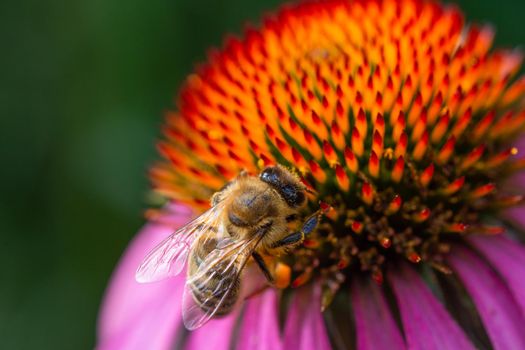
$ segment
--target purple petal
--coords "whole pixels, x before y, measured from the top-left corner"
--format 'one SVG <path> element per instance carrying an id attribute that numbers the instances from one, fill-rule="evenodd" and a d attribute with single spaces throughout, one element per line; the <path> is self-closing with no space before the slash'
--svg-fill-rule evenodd
<path id="1" fill-rule="evenodd" d="M 474 349 L 472 344 L 459 326 L 448 313 L 444 307 L 435 297 L 414 269 L 406 264 L 400 264 L 397 269 L 391 269 L 388 275 L 393 287 L 400 312 L 406 340 L 408 348 L 413 349 L 437 350 L 448 349 Z"/>
<path id="2" fill-rule="evenodd" d="M 351 298 L 355 317 L 357 340 L 357 350 L 389 349 L 393 350 L 406 348 L 400 332 L 392 316 L 382 291 L 378 286 L 369 279 L 361 279 L 354 278 L 351 288 Z"/>
<path id="3" fill-rule="evenodd" d="M 232 340 L 233 331 L 238 315 L 236 311 L 220 319 L 213 319 L 211 320 L 203 326 L 195 330 L 190 332 L 189 337 L 184 347 L 187 350 L 199 350 L 203 349 L 224 350 L 230 349 Z"/>
<path id="4" fill-rule="evenodd" d="M 501 276 L 507 284 L 507 285 L 519 306 L 524 317 L 525 315 L 525 249 L 522 245 L 502 236 L 472 236 L 469 240 L 488 260 Z"/>
<path id="5" fill-rule="evenodd" d="M 525 323 L 523 318 L 515 301 L 506 286 L 494 271 L 475 254 L 467 249 L 462 247 L 455 247 L 449 255 L 448 259 L 451 265 L 458 274 L 466 289 L 470 294 L 495 349 L 525 349 L 525 333 L 523 329 Z"/>
<path id="6" fill-rule="evenodd" d="M 325 326 L 323 317 L 321 312 L 320 297 L 320 288 L 317 284 L 303 287 L 297 289 L 293 296 L 286 321 L 284 333 L 284 342 L 283 349 L 306 350 L 327 350 L 331 349 L 330 343 Z"/>
<path id="7" fill-rule="evenodd" d="M 146 225 L 130 244 L 122 258 L 112 277 L 103 302 L 99 317 L 98 328 L 98 349 L 166 349 L 171 347 L 177 330 L 181 323 L 181 295 L 185 277 L 179 276 L 162 282 L 151 284 L 138 284 L 135 280 L 135 271 L 145 255 L 163 239 L 174 231 L 176 227 L 182 225 L 190 220 L 191 212 L 185 206 L 172 206 L 173 212 L 169 214 L 169 223 L 151 223 Z"/>
<path id="8" fill-rule="evenodd" d="M 238 341 L 237 349 L 242 350 L 246 349 L 261 350 L 278 350 L 282 348 L 279 331 L 278 308 L 278 299 L 276 291 L 272 289 L 269 289 L 262 294 L 246 301 L 246 306 Z"/>

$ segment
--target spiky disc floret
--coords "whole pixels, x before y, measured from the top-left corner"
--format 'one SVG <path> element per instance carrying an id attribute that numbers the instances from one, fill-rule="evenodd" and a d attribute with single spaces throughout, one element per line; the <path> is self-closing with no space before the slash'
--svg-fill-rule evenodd
<path id="1" fill-rule="evenodd" d="M 169 198 L 205 207 L 212 193 L 243 169 L 256 173 L 266 164 L 281 163 L 297 170 L 316 192 L 319 198 L 336 208 L 313 238 L 290 257 L 296 270 L 296 285 L 306 281 L 307 266 L 319 266 L 319 272 L 337 285 L 351 268 L 370 270 L 378 281 L 382 279 L 381 266 L 390 257 L 401 256 L 415 263 L 426 261 L 446 272 L 441 256 L 448 251 L 448 242 L 468 233 L 498 234 L 500 228 L 486 225 L 487 219 L 496 209 L 521 202 L 521 197 L 503 195 L 495 184 L 520 164 L 506 161 L 517 153 L 508 143 L 525 127 L 525 115 L 521 98 L 525 89 L 525 80 L 513 78 L 521 63 L 521 55 L 514 51 L 490 51 L 493 35 L 491 27 L 465 26 L 461 13 L 455 8 L 416 0 L 348 1 L 296 4 L 265 20 L 260 29 L 248 29 L 244 39 L 229 39 L 224 49 L 210 54 L 209 62 L 188 78 L 178 103 L 179 111 L 168 115 L 164 141 L 159 144 L 160 151 L 168 161 L 153 167 L 151 174 L 156 190 Z"/>

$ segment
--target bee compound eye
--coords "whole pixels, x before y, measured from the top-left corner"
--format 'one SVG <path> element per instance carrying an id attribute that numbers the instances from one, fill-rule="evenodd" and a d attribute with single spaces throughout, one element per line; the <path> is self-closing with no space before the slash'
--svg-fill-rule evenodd
<path id="1" fill-rule="evenodd" d="M 290 206 L 296 207 L 302 205 L 304 202 L 306 197 L 303 191 L 292 185 L 285 185 L 281 186 L 280 191 L 282 195 Z"/>
<path id="2" fill-rule="evenodd" d="M 287 198 L 294 199 L 296 196 L 297 191 L 294 186 L 290 185 L 285 185 L 281 186 L 282 195 L 285 196 Z"/>
<path id="3" fill-rule="evenodd" d="M 300 190 L 297 190 L 296 195 L 296 204 L 299 205 L 303 204 L 305 202 L 306 198 L 304 191 Z"/>
<path id="4" fill-rule="evenodd" d="M 275 167 L 267 167 L 262 171 L 260 175 L 260 179 L 265 182 L 271 184 L 277 184 L 280 180 L 279 181 L 280 175 L 279 170 Z"/>

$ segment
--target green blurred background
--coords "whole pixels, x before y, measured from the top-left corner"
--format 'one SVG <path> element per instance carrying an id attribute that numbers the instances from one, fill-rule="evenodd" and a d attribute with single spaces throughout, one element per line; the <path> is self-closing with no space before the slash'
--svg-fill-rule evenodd
<path id="1" fill-rule="evenodd" d="M 147 166 L 156 158 L 154 147 L 164 110 L 172 107 L 173 98 L 185 75 L 191 72 L 194 64 L 204 59 L 207 47 L 220 45 L 225 33 L 239 33 L 247 21 L 257 21 L 261 14 L 276 7 L 280 1 L 198 0 L 110 1 L 106 0 L 46 1 L 3 1 L 0 7 L 0 71 L 0 156 L 0 348 L 5 349 L 88 349 L 94 347 L 96 319 L 99 305 L 112 270 L 129 241 L 142 224 L 148 186 L 146 175 Z M 510 47 L 525 44 L 524 0 L 472 1 L 459 1 L 469 20 L 493 23 L 497 29 L 497 44 Z"/>

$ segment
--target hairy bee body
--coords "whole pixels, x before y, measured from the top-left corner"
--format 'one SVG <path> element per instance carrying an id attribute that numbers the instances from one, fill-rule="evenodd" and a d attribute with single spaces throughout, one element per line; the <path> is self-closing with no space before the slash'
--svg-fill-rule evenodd
<path id="1" fill-rule="evenodd" d="M 305 219 L 299 228 L 296 224 L 300 218 L 300 212 L 307 202 L 306 195 L 307 190 L 297 177 L 280 165 L 265 167 L 258 176 L 252 176 L 244 171 L 211 197 L 211 208 L 167 237 L 148 253 L 138 268 L 136 274 L 136 280 L 141 283 L 153 282 L 177 275 L 187 266 L 187 275 L 183 294 L 182 316 L 185 327 L 189 330 L 197 329 L 214 317 L 229 314 L 244 294 L 249 295 L 250 287 L 241 289 L 241 274 L 249 261 L 253 261 L 261 271 L 270 284 L 274 283 L 273 270 L 274 257 L 301 243 L 307 235 L 312 233 L 329 206 L 323 206 Z M 252 283 L 252 287 L 261 288 L 260 283 Z"/>
<path id="2" fill-rule="evenodd" d="M 229 313 L 235 305 L 240 293 L 240 283 L 239 276 L 248 257 L 241 255 L 231 260 L 227 258 L 202 270 L 208 256 L 217 249 L 217 245 L 229 242 L 257 240 L 252 249 L 248 250 L 250 254 L 260 256 L 278 256 L 291 245 L 278 243 L 290 234 L 290 224 L 297 220 L 299 211 L 306 202 L 305 188 L 298 178 L 283 167 L 267 167 L 259 176 L 252 176 L 242 173 L 213 196 L 211 201 L 212 207 L 222 205 L 223 209 L 215 227 L 210 227 L 193 246 L 190 253 L 187 279 L 195 302 L 204 312 L 216 315 L 224 315 Z M 266 267 L 260 265 L 265 271 L 267 278 L 272 279 Z M 263 260 L 257 263 L 264 264 Z"/>

